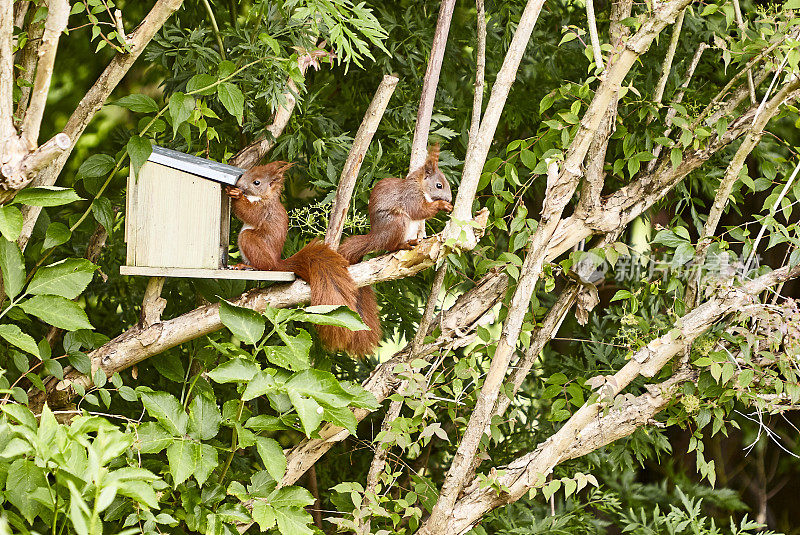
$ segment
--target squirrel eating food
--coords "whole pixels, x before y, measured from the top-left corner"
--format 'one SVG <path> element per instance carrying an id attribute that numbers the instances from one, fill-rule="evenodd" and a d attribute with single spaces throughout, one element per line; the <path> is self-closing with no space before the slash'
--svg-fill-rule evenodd
<path id="1" fill-rule="evenodd" d="M 382 250 L 391 252 L 402 249 L 409 249 L 418 243 L 418 236 L 424 236 L 425 221 L 433 217 L 441 210 L 449 212 L 453 209 L 451 187 L 444 175 L 438 167 L 439 155 L 439 144 L 430 148 L 427 158 L 422 167 L 410 173 L 405 179 L 392 177 L 382 179 L 374 186 L 369 199 L 370 232 L 366 234 L 353 236 L 345 240 L 339 248 L 339 252 L 352 264 L 360 262 L 364 255 L 374 251 Z"/>

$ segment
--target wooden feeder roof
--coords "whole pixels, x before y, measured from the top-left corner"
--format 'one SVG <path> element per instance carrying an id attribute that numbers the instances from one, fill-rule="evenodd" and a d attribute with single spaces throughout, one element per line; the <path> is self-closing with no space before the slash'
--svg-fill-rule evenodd
<path id="1" fill-rule="evenodd" d="M 153 146 L 149 161 L 223 184 L 233 186 L 245 171 L 244 169 L 210 160 L 173 150 L 158 146 Z"/>

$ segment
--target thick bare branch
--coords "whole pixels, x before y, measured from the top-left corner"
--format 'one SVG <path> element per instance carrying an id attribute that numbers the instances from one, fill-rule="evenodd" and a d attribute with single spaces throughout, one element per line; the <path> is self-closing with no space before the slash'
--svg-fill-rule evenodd
<path id="1" fill-rule="evenodd" d="M 488 104 L 482 119 L 476 143 L 467 153 L 462 173 L 462 177 L 452 213 L 451 221 L 467 221 L 471 218 L 472 207 L 481 173 L 504 106 L 537 19 L 545 0 L 529 0 L 521 17 L 508 51 L 492 88 Z M 447 237 L 456 237 L 461 234 L 461 229 L 453 225 Z"/>
<path id="2" fill-rule="evenodd" d="M 431 49 L 431 53 L 424 78 L 422 91 L 412 143 L 409 168 L 411 173 L 423 166 L 427 155 L 427 146 L 433 108 L 437 88 L 452 17 L 455 5 L 455 0 L 442 0 Z"/>
<path id="3" fill-rule="evenodd" d="M 325 238 L 325 242 L 335 249 L 339 244 L 353 191 L 355 186 L 360 168 L 371 141 L 379 125 L 389 101 L 399 80 L 396 76 L 386 75 L 379 86 L 367 110 L 355 137 L 342 172 L 331 211 L 330 219 Z"/>
<path id="4" fill-rule="evenodd" d="M 50 0 L 48 4 L 48 14 L 45 22 L 42 40 L 37 52 L 39 59 L 29 105 L 25 114 L 21 130 L 21 138 L 31 152 L 37 147 L 40 127 L 50 86 L 60 36 L 66 28 L 70 11 L 68 0 Z"/>

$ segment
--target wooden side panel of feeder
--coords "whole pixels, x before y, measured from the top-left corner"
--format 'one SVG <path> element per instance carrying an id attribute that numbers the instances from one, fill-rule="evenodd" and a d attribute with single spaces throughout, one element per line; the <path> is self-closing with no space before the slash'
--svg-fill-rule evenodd
<path id="1" fill-rule="evenodd" d="M 222 213 L 220 202 L 223 194 L 221 184 L 152 162 L 145 162 L 135 180 L 132 171 L 128 183 L 128 217 L 126 228 L 128 243 L 128 266 L 217 269 L 224 265 L 221 245 Z"/>

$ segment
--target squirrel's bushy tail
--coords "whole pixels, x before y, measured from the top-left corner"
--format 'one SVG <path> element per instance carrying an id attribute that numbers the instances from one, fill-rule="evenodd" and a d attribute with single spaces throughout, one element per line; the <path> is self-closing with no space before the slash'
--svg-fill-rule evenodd
<path id="1" fill-rule="evenodd" d="M 368 234 L 363 235 L 355 235 L 345 239 L 339 247 L 338 252 L 351 264 L 359 263 L 365 255 L 375 250 L 372 237 Z"/>
<path id="2" fill-rule="evenodd" d="M 357 312 L 370 330 L 354 331 L 341 327 L 318 325 L 317 330 L 325 348 L 332 351 L 342 350 L 359 357 L 374 352 L 381 337 L 381 330 L 376 301 L 371 288 L 357 288 L 347 269 L 350 263 L 340 254 L 334 251 L 322 241 L 314 240 L 296 254 L 283 261 L 283 268 L 293 272 L 299 277 L 308 282 L 311 288 L 311 305 L 345 305 Z"/>

